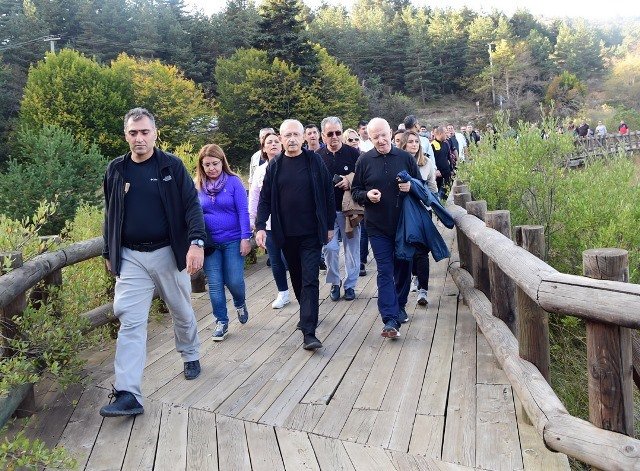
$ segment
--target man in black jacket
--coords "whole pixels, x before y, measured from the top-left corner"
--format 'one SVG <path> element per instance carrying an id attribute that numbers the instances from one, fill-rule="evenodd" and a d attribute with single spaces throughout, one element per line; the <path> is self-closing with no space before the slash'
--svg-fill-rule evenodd
<path id="1" fill-rule="evenodd" d="M 318 154 L 302 148 L 304 128 L 298 120 L 287 119 L 280 125 L 280 136 L 284 151 L 269 162 L 260 195 L 256 219 L 256 243 L 265 249 L 267 219 L 271 216 L 271 232 L 276 246 L 282 248 L 288 266 L 292 286 L 300 306 L 300 318 L 299 327 L 303 334 L 303 347 L 309 351 L 323 347 L 315 335 L 318 320 L 319 302 L 319 265 L 322 246 L 332 239 L 336 214 L 332 181 L 328 170 Z"/>
<path id="2" fill-rule="evenodd" d="M 194 379 L 200 374 L 199 343 L 195 314 L 191 304 L 190 274 L 202 268 L 206 235 L 202 213 L 193 181 L 179 158 L 155 148 L 157 133 L 153 115 L 143 108 L 134 108 L 125 115 L 124 124 L 125 138 L 129 144 L 130 152 L 111 161 L 104 177 L 105 212 L 103 253 L 107 270 L 116 277 L 113 312 L 120 321 L 114 364 L 115 373 L 114 402 L 101 408 L 100 414 L 107 417 L 143 414 L 141 385 L 146 356 L 146 334 L 148 315 L 154 291 L 158 291 L 168 306 L 173 319 L 176 347 L 184 362 L 184 375 L 187 380 Z"/>
<path id="3" fill-rule="evenodd" d="M 402 205 L 402 200 L 410 189 L 411 182 L 398 183 L 395 176 L 404 169 L 414 178 L 421 178 L 415 158 L 408 153 L 391 145 L 391 130 L 387 121 L 381 118 L 374 118 L 368 124 L 367 128 L 369 136 L 374 145 L 373 149 L 360 156 L 356 164 L 355 174 L 351 190 L 353 199 L 365 208 L 365 222 L 372 250 L 377 264 L 378 306 L 384 325 L 382 336 L 388 338 L 398 338 L 400 324 L 409 321 L 405 309 L 410 286 L 411 270 L 411 262 L 395 259 L 395 238 Z"/>

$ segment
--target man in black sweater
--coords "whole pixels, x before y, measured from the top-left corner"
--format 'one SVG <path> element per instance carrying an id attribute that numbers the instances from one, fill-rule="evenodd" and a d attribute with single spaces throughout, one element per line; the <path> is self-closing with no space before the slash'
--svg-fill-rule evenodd
<path id="1" fill-rule="evenodd" d="M 318 321 L 319 301 L 319 265 L 322 246 L 331 240 L 336 216 L 333 187 L 330 174 L 320 156 L 314 152 L 302 148 L 304 128 L 298 120 L 287 119 L 280 125 L 280 136 L 284 151 L 269 162 L 260 195 L 256 219 L 256 244 L 266 249 L 266 221 L 271 215 L 271 232 L 276 246 L 282 249 L 288 266 L 292 286 L 300 306 L 300 320 L 299 325 L 304 337 L 303 349 L 312 350 L 322 348 L 322 343 L 314 336 Z"/>
<path id="2" fill-rule="evenodd" d="M 382 336 L 391 339 L 399 337 L 400 324 L 409 321 L 405 309 L 410 286 L 411 272 L 411 262 L 395 259 L 395 236 L 402 206 L 402 200 L 409 191 L 411 182 L 398 183 L 395 176 L 404 169 L 414 178 L 421 178 L 415 158 L 408 153 L 391 145 L 392 139 L 391 130 L 387 121 L 381 118 L 374 118 L 368 124 L 367 129 L 374 148 L 362 155 L 357 162 L 351 191 L 353 199 L 365 208 L 365 218 L 366 228 L 377 265 L 378 306 L 384 325 Z"/>

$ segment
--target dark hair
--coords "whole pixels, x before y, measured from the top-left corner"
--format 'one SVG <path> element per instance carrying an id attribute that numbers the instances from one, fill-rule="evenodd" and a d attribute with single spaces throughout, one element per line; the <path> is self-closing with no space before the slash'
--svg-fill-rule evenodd
<path id="1" fill-rule="evenodd" d="M 267 161 L 269 160 L 266 153 L 263 148 L 267 138 L 270 136 L 274 136 L 278 137 L 278 135 L 274 132 L 267 132 L 263 137 L 260 142 L 260 147 L 261 157 L 262 159 Z"/>
<path id="2" fill-rule="evenodd" d="M 409 115 L 404 118 L 403 124 L 404 123 L 406 129 L 409 130 L 413 129 L 418 123 L 418 118 L 414 115 Z"/>
<path id="3" fill-rule="evenodd" d="M 365 127 L 368 125 L 368 122 L 364 120 L 360 120 L 358 123 L 358 127 L 366 126 Z"/>
<path id="4" fill-rule="evenodd" d="M 404 134 L 406 130 L 404 129 L 398 129 L 393 133 L 392 138 L 395 139 L 395 137 L 399 134 Z"/>
<path id="5" fill-rule="evenodd" d="M 305 131 L 306 129 L 310 129 L 314 128 L 319 130 L 318 126 L 317 125 L 313 123 L 310 123 L 304 126 Z"/>
<path id="6" fill-rule="evenodd" d="M 146 108 L 136 107 L 128 111 L 124 117 L 124 129 L 126 132 L 127 125 L 129 120 L 137 121 L 145 117 L 149 118 L 149 119 L 153 125 L 154 129 L 156 128 L 155 119 L 152 113 L 150 113 Z"/>

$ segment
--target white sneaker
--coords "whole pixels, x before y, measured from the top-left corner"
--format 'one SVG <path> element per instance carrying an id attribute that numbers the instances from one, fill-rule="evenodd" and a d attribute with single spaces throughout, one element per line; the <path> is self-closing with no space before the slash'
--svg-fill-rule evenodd
<path id="1" fill-rule="evenodd" d="M 417 276 L 413 276 L 412 278 L 410 292 L 414 292 L 417 291 L 418 287 L 418 281 Z"/>
<path id="2" fill-rule="evenodd" d="M 290 303 L 289 295 L 289 291 L 287 290 L 285 291 L 279 292 L 277 297 L 273 303 L 272 304 L 272 308 L 275 309 L 280 309 L 284 307 L 286 305 Z"/>
<path id="3" fill-rule="evenodd" d="M 417 302 L 419 305 L 424 306 L 428 304 L 427 294 L 427 290 L 423 289 L 419 289 L 418 291 Z"/>

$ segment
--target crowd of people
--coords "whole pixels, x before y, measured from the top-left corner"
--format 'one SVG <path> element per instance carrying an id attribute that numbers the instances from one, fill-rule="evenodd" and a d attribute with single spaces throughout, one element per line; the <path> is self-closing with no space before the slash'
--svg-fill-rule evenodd
<path id="1" fill-rule="evenodd" d="M 173 320 L 176 348 L 184 361 L 184 378 L 191 381 L 200 375 L 200 347 L 195 314 L 190 301 L 190 275 L 204 269 L 215 323 L 213 341 L 225 340 L 229 325 L 225 288 L 230 292 L 239 323 L 249 322 L 243 268 L 254 235 L 257 246 L 265 248 L 278 293 L 271 306 L 278 310 L 291 303 L 287 274 L 299 307 L 299 323 L 303 348 L 312 351 L 323 347 L 316 335 L 319 308 L 320 270 L 326 267 L 324 281 L 329 284 L 331 301 L 356 299 L 358 278 L 366 275 L 370 247 L 376 263 L 378 296 L 377 305 L 383 325 L 381 335 L 389 339 L 399 338 L 401 325 L 409 321 L 406 307 L 414 276 L 418 305 L 428 305 L 429 257 L 440 260 L 449 254 L 432 221 L 431 207 L 447 227 L 453 227 L 439 201 L 445 198 L 458 163 L 464 160 L 470 143 L 478 144 L 478 132 L 463 126 L 457 133 L 452 125 L 434 127 L 430 133 L 414 115 L 407 116 L 394 133 L 386 120 L 378 117 L 344 130 L 341 118 L 329 115 L 318 125 L 286 118 L 277 130 L 265 127 L 259 131 L 260 147 L 250 160 L 248 193 L 240 176 L 233 172 L 222 147 L 208 143 L 199 152 L 195 176 L 189 175 L 181 160 L 155 146 L 157 135 L 154 116 L 143 108 L 134 108 L 124 116 L 124 134 L 131 151 L 111 161 L 104 176 L 105 213 L 103 254 L 107 270 L 116 277 L 114 311 L 121 323 L 116 346 L 113 401 L 100 409 L 101 416 L 140 415 L 144 410 L 141 383 L 146 357 L 146 333 L 149 310 L 155 291 L 165 300 Z"/>

